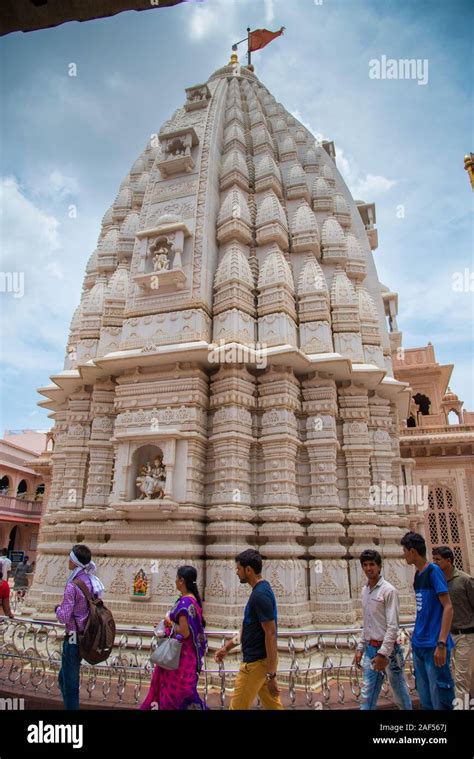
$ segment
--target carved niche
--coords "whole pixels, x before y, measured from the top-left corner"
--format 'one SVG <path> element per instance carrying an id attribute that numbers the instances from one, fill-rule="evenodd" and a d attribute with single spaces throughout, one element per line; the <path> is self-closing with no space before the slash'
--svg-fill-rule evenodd
<path id="1" fill-rule="evenodd" d="M 136 234 L 140 241 L 140 256 L 138 270 L 133 279 L 144 292 L 155 291 L 167 293 L 185 288 L 186 275 L 183 269 L 182 260 L 185 238 L 191 235 L 187 225 L 180 220 L 178 216 L 172 214 L 168 214 L 159 218 L 155 228 L 144 230 Z"/>
<path id="2" fill-rule="evenodd" d="M 160 134 L 159 137 L 162 149 L 162 159 L 158 162 L 158 166 L 163 177 L 167 177 L 176 174 L 185 173 L 189 173 L 195 168 L 195 164 L 192 154 L 192 149 L 198 144 L 199 140 L 194 128 L 190 126 Z"/>
<path id="3" fill-rule="evenodd" d="M 187 100 L 184 107 L 187 112 L 207 107 L 209 99 L 212 97 L 207 84 L 200 85 L 196 85 L 192 87 L 186 88 L 186 92 Z"/>

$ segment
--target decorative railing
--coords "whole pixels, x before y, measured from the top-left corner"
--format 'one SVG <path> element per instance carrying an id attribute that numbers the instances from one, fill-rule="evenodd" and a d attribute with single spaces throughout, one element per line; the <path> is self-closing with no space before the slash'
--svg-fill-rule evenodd
<path id="1" fill-rule="evenodd" d="M 6 512 L 13 515 L 22 516 L 35 517 L 40 518 L 43 506 L 42 501 L 33 501 L 6 495 L 0 495 L 0 512 Z"/>
<path id="2" fill-rule="evenodd" d="M 299 630 L 279 632 L 278 644 L 279 654 L 278 680 L 284 705 L 293 709 L 357 707 L 360 697 L 362 678 L 362 670 L 353 663 L 360 628 L 328 630 Z M 25 698 L 61 699 L 57 680 L 61 662 L 61 646 L 65 628 L 57 622 L 28 619 L 10 619 L 0 616 L 0 690 Z M 81 703 L 88 702 L 90 707 L 99 709 L 108 707 L 137 708 L 147 694 L 153 668 L 148 659 L 158 640 L 151 628 L 117 626 L 115 651 L 104 664 L 93 666 L 81 663 Z M 209 640 L 209 648 L 199 680 L 199 692 L 211 708 L 225 709 L 228 705 L 239 663 L 240 649 L 236 649 L 221 664 L 215 663 L 213 653 L 227 640 L 235 635 L 235 631 L 205 630 Z M 399 641 L 405 651 L 405 674 L 410 692 L 415 689 L 410 644 L 410 638 L 413 624 L 400 627 Z M 382 697 L 390 698 L 390 689 L 386 677 L 382 689 Z"/>
<path id="3" fill-rule="evenodd" d="M 474 424 L 453 424 L 449 425 L 445 424 L 443 425 L 427 426 L 421 426 L 406 428 L 401 428 L 400 433 L 401 440 L 407 437 L 418 437 L 426 439 L 431 434 L 445 434 L 452 435 L 474 432 Z"/>

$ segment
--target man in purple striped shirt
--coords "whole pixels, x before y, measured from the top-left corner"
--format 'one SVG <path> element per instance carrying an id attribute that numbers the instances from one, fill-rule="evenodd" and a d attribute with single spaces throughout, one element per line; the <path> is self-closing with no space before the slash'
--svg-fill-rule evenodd
<path id="1" fill-rule="evenodd" d="M 89 615 L 89 605 L 82 591 L 73 582 L 76 578 L 82 580 L 93 595 L 100 595 L 104 588 L 99 579 L 94 575 L 95 565 L 91 560 L 91 551 L 87 546 L 78 544 L 74 546 L 69 555 L 69 568 L 71 572 L 67 580 L 62 602 L 55 610 L 58 621 L 64 624 L 66 629 L 63 643 L 62 656 L 62 664 L 58 680 L 66 710 L 79 710 L 80 658 L 78 634 L 84 631 Z"/>

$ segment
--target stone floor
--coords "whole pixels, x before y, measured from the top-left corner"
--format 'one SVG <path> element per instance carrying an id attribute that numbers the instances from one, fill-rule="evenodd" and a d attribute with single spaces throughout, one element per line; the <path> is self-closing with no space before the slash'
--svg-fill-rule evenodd
<path id="1" fill-rule="evenodd" d="M 12 686 L 4 682 L 0 682 L 0 698 L 25 698 L 25 710 L 63 710 L 63 705 L 58 693 L 52 696 L 40 691 L 32 692 L 31 688 L 27 689 L 17 686 Z M 109 695 L 105 701 L 100 692 L 94 692 L 90 698 L 85 688 L 81 687 L 81 709 L 121 709 L 132 710 L 139 707 L 133 705 L 133 687 L 130 683 L 125 688 L 122 701 L 115 695 Z M 338 700 L 335 688 L 331 688 L 331 697 L 328 702 L 324 704 L 322 710 L 357 710 L 359 707 L 352 694 L 349 685 L 344 685 L 345 700 L 343 704 Z M 282 701 L 286 709 L 309 710 L 315 709 L 314 703 L 322 700 L 321 695 L 316 693 L 313 697 L 313 706 L 308 706 L 303 692 L 297 692 L 295 705 L 291 706 L 288 691 L 282 690 Z M 382 695 L 379 699 L 379 710 L 390 710 L 396 708 L 392 700 Z M 211 709 L 221 709 L 219 693 L 209 693 L 208 704 Z M 419 708 L 418 698 L 414 696 L 413 703 L 415 709 Z M 227 695 L 225 708 L 228 708 L 229 700 Z"/>

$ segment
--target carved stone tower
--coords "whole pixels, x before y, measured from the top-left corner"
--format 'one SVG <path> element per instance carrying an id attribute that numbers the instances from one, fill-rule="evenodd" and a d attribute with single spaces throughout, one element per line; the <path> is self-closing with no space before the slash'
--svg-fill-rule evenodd
<path id="1" fill-rule="evenodd" d="M 184 562 L 197 566 L 210 626 L 237 627 L 248 589 L 237 581 L 234 556 L 246 547 L 258 546 L 265 557 L 265 574 L 276 590 L 282 627 L 353 624 L 358 614 L 361 577 L 358 555 L 363 548 L 378 547 L 384 556 L 386 577 L 400 588 L 404 612 L 411 596 L 408 570 L 401 558 L 399 539 L 410 523 L 406 505 L 371 505 L 370 487 L 401 482 L 397 418 L 407 416 L 409 394 L 406 384 L 393 379 L 390 344 L 381 290 L 372 255 L 375 229 L 362 218 L 371 206 L 356 204 L 335 165 L 332 143 L 317 144 L 313 135 L 284 109 L 251 71 L 234 60 L 202 84 L 186 89 L 186 100 L 133 164 L 103 221 L 98 243 L 87 264 L 82 297 L 71 323 L 65 367 L 42 392 L 55 423 L 51 494 L 41 528 L 38 565 L 31 598 L 38 612 L 50 612 L 62 593 L 70 544 L 84 541 L 92 550 L 112 608 L 120 622 L 149 623 L 159 618 L 175 598 L 175 569 Z M 134 595 L 134 577 L 147 575 L 146 593 Z M 162 472 L 159 488 L 152 467 Z"/>

